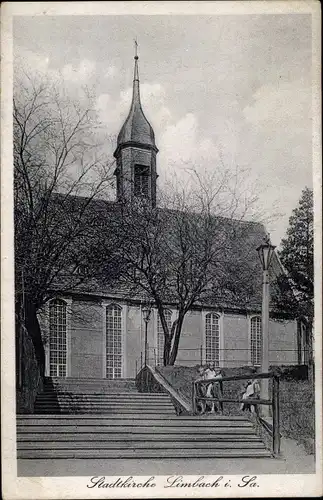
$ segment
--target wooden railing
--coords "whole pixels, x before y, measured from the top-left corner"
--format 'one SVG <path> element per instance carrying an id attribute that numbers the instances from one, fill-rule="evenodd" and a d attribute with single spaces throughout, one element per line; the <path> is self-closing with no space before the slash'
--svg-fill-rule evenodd
<path id="1" fill-rule="evenodd" d="M 257 407 L 260 405 L 270 406 L 272 409 L 272 427 L 264 424 L 265 423 L 256 411 L 255 415 L 258 422 L 271 436 L 271 447 L 273 455 L 278 455 L 280 452 L 280 426 L 279 403 L 279 376 L 271 373 L 259 373 L 252 375 L 246 375 L 225 377 L 214 379 L 194 381 L 192 383 L 192 411 L 194 415 L 198 414 L 197 407 L 199 401 L 204 401 L 223 404 L 224 403 L 243 403 L 253 405 Z M 231 399 L 223 397 L 223 383 L 229 381 L 252 380 L 256 379 L 272 379 L 272 394 L 271 399 L 248 399 L 237 398 L 235 399 Z M 217 387 L 221 386 L 220 394 L 216 397 L 204 397 L 199 395 L 198 386 L 208 385 L 212 383 L 220 384 Z"/>

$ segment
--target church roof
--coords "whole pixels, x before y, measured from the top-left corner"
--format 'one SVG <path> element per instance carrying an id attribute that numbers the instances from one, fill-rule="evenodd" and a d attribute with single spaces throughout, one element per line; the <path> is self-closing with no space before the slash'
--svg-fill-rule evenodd
<path id="1" fill-rule="evenodd" d="M 196 305 L 259 311 L 261 307 L 262 291 L 262 268 L 256 250 L 257 245 L 261 242 L 266 234 L 265 228 L 261 223 L 233 220 L 215 216 L 218 222 L 219 227 L 223 227 L 224 232 L 233 224 L 236 234 L 234 244 L 229 250 L 225 258 L 225 266 L 214 279 L 214 284 L 210 289 L 208 294 L 200 301 Z M 53 289 L 62 289 L 71 294 L 83 294 L 89 296 L 100 296 L 121 297 L 125 300 L 140 299 L 143 294 L 138 291 L 134 292 L 119 279 L 117 268 L 118 263 L 112 254 L 108 272 L 117 273 L 111 282 L 104 284 L 99 276 L 92 275 L 87 277 L 79 286 L 74 286 L 67 271 L 64 280 L 60 275 Z M 122 208 L 117 202 L 111 202 L 100 199 L 93 199 L 88 204 L 84 216 L 91 229 L 84 243 L 85 247 L 91 244 L 95 245 L 94 233 L 101 230 L 103 235 L 107 227 L 110 227 L 109 239 L 113 238 L 113 232 L 111 224 L 112 220 L 118 221 L 122 216 Z M 87 200 L 79 196 L 69 196 L 65 201 L 65 208 L 72 217 Z M 273 279 L 281 273 L 279 263 L 275 257 L 271 265 Z M 159 209 L 168 220 L 172 220 L 172 210 Z M 90 251 L 94 258 L 100 258 L 100 249 Z M 78 245 L 76 252 L 83 252 L 82 246 Z"/>
<path id="2" fill-rule="evenodd" d="M 140 88 L 138 66 L 138 57 L 136 54 L 135 59 L 133 89 L 132 101 L 129 113 L 122 127 L 117 139 L 117 146 L 119 147 L 127 143 L 133 143 L 156 148 L 154 132 L 142 109 L 140 97 Z"/>

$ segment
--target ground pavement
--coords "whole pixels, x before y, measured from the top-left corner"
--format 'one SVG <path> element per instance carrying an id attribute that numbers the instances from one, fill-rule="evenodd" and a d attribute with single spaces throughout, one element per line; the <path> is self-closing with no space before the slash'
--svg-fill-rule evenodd
<path id="1" fill-rule="evenodd" d="M 281 446 L 282 450 L 281 458 L 264 459 L 260 458 L 254 459 L 186 459 L 138 460 L 124 459 L 112 460 L 61 460 L 46 460 L 42 459 L 34 460 L 18 460 L 18 476 L 93 476 L 100 475 L 111 476 L 134 475 L 138 476 L 187 474 L 195 476 L 201 474 L 207 475 L 244 474 L 315 474 L 315 456 L 307 455 L 304 448 L 291 439 L 282 438 Z"/>

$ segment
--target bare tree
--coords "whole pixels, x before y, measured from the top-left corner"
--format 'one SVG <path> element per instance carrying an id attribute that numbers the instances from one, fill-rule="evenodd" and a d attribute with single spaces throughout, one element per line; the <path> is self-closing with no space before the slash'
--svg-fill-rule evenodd
<path id="1" fill-rule="evenodd" d="M 119 229 L 123 235 L 123 242 L 121 259 L 124 263 L 122 267 L 122 279 L 128 288 L 130 294 L 141 293 L 148 300 L 152 300 L 158 311 L 164 334 L 164 365 L 173 365 L 176 359 L 184 320 L 187 313 L 194 305 L 217 300 L 220 296 L 233 297 L 239 302 L 246 301 L 254 292 L 250 276 L 255 273 L 252 267 L 255 261 L 254 257 L 250 259 L 250 252 L 255 252 L 255 242 L 252 237 L 264 231 L 261 225 L 241 224 L 250 201 L 243 197 L 243 203 L 239 201 L 237 192 L 230 188 L 232 179 L 228 179 L 227 172 L 220 183 L 215 186 L 209 181 L 205 184 L 202 178 L 194 172 L 195 188 L 181 187 L 160 197 L 159 208 L 152 209 L 148 201 L 143 198 L 123 207 L 122 223 Z M 176 308 L 177 313 L 170 329 L 167 324 L 165 312 L 171 304 Z"/>
<path id="2" fill-rule="evenodd" d="M 94 257 L 98 257 L 97 243 L 102 224 L 102 213 L 106 211 L 106 204 L 95 202 L 110 188 L 112 176 L 112 162 L 109 166 L 102 155 L 102 145 L 98 143 L 96 134 L 97 126 L 90 95 L 86 93 L 82 102 L 73 101 L 63 90 L 43 78 L 32 77 L 25 74 L 15 80 L 13 111 L 14 147 L 15 288 L 16 326 L 23 324 L 32 338 L 38 362 L 43 371 L 44 355 L 37 313 L 42 306 L 54 293 L 55 288 L 60 291 L 70 290 L 87 278 L 90 273 L 95 274 L 94 266 L 99 263 Z"/>

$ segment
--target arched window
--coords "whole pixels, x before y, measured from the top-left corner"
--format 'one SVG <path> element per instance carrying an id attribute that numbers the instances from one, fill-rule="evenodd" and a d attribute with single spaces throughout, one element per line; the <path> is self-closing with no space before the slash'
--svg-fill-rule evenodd
<path id="1" fill-rule="evenodd" d="M 160 317 L 158 313 L 157 320 L 157 365 L 163 365 L 164 341 L 164 332 L 160 318 Z M 172 311 L 168 310 L 165 310 L 164 313 L 167 325 L 170 331 L 172 324 Z"/>
<path id="2" fill-rule="evenodd" d="M 106 307 L 106 378 L 110 379 L 121 378 L 122 376 L 122 310 L 120 306 L 114 305 L 113 304 Z"/>
<path id="3" fill-rule="evenodd" d="M 67 373 L 67 306 L 66 302 L 60 299 L 55 299 L 50 302 L 49 307 L 49 349 L 50 371 L 50 376 L 55 377 L 66 377 Z"/>
<path id="4" fill-rule="evenodd" d="M 206 314 L 205 323 L 205 330 L 206 352 L 206 363 L 214 362 L 216 366 L 219 366 L 220 354 L 220 334 L 219 315 L 212 313 Z"/>
<path id="5" fill-rule="evenodd" d="M 250 340 L 251 346 L 250 344 L 251 354 L 251 365 L 260 365 L 262 360 L 262 330 L 261 317 L 256 316 L 251 318 L 250 327 Z"/>

